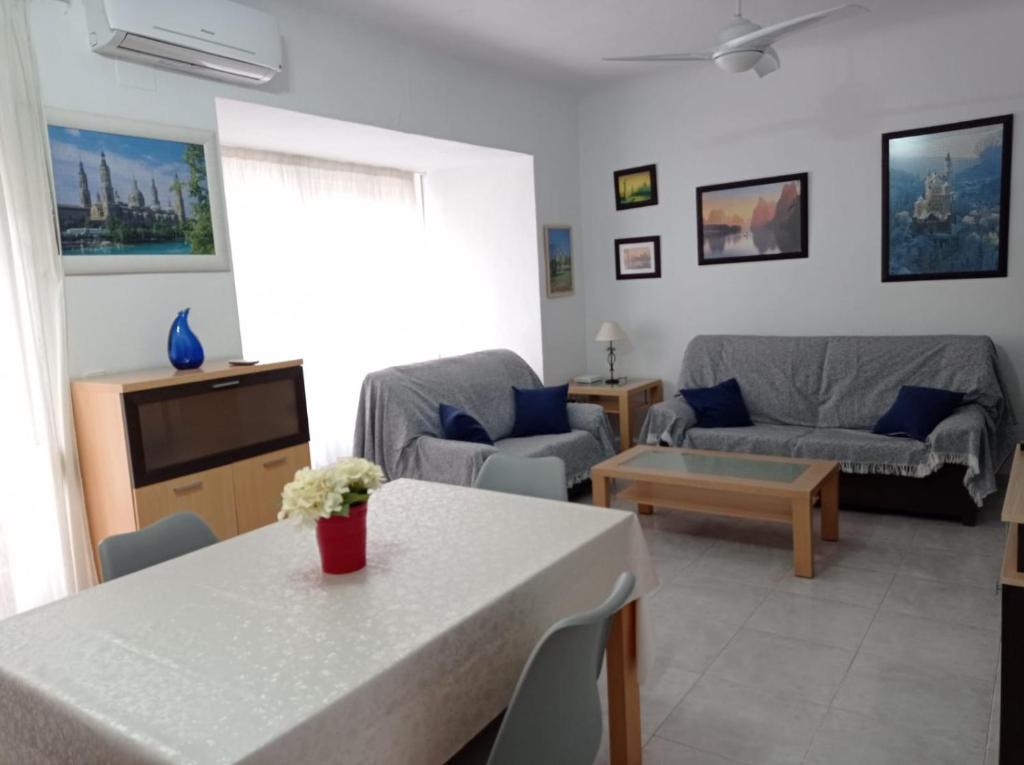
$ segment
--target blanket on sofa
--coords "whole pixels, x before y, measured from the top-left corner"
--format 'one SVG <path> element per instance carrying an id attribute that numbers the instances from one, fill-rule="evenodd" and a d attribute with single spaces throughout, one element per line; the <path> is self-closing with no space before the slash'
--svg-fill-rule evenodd
<path id="1" fill-rule="evenodd" d="M 966 465 L 965 486 L 977 505 L 996 489 L 996 471 L 1011 449 L 1015 419 L 999 375 L 997 351 L 990 338 L 978 336 L 807 337 L 697 336 L 686 349 L 677 387 L 706 387 L 736 376 L 755 424 L 754 428 L 696 429 L 696 417 L 680 397 L 651 408 L 641 433 L 641 442 L 836 459 L 845 472 L 890 474 L 924 477 L 946 464 Z M 964 405 L 934 430 L 926 443 L 873 435 L 869 431 L 894 400 L 901 385 L 921 385 L 965 392 Z"/>

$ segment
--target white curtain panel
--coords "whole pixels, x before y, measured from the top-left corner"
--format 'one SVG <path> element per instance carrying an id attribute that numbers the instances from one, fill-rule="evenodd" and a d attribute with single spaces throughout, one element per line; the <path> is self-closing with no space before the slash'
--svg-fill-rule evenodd
<path id="1" fill-rule="evenodd" d="M 0 617 L 54 600 L 94 582 L 94 569 L 86 522 L 72 424 L 66 349 L 63 280 L 56 240 L 50 189 L 45 126 L 27 20 L 27 0 L 0 0 Z"/>
<path id="2" fill-rule="evenodd" d="M 418 177 L 414 173 L 224 146 L 222 156 L 242 344 L 246 358 L 264 360 L 303 358 L 311 436 L 311 457 L 316 466 L 350 454 L 359 393 L 364 374 L 383 367 L 437 357 L 437 301 L 445 299 L 435 287 L 444 277 L 433 272 L 425 254 L 422 208 Z"/>

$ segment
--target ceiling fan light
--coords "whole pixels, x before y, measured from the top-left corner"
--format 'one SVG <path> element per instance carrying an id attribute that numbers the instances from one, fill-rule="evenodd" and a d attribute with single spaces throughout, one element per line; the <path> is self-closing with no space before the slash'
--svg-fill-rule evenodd
<path id="1" fill-rule="evenodd" d="M 753 50 L 737 50 L 723 53 L 715 56 L 713 60 L 716 65 L 721 69 L 730 73 L 738 73 L 747 71 L 753 68 L 761 59 L 763 55 L 763 51 Z"/>

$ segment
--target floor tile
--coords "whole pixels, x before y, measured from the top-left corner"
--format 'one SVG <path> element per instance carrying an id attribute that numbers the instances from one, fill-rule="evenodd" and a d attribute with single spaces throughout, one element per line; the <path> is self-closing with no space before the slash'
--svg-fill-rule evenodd
<path id="1" fill-rule="evenodd" d="M 654 737 L 645 747 L 643 753 L 643 765 L 735 765 L 735 761 L 731 760 L 662 738 Z"/>
<path id="2" fill-rule="evenodd" d="M 699 679 L 701 674 L 684 670 L 671 666 L 658 667 L 657 674 L 641 687 L 641 723 L 642 739 L 646 742 Z"/>
<path id="3" fill-rule="evenodd" d="M 749 617 L 770 592 L 769 588 L 756 586 L 732 579 L 703 577 L 696 573 L 691 577 L 664 584 L 652 600 L 652 607 L 660 613 L 673 612 L 679 614 L 691 614 L 704 619 L 740 626 Z"/>
<path id="4" fill-rule="evenodd" d="M 991 705 L 991 683 L 966 677 L 922 669 L 918 666 L 859 652 L 833 700 L 833 708 L 856 712 L 891 724 L 911 727 L 926 731 L 935 729 L 979 743 L 985 743 Z"/>
<path id="5" fill-rule="evenodd" d="M 699 673 L 707 669 L 740 627 L 738 622 L 730 624 L 712 620 L 692 611 L 680 611 L 670 606 L 660 607 L 652 601 L 652 620 L 653 624 L 655 663 L 659 666 L 672 666 Z"/>
<path id="6" fill-rule="evenodd" d="M 999 632 L 893 612 L 880 612 L 861 644 L 861 651 L 920 666 L 927 670 L 933 669 L 966 676 L 993 683 L 999 648 Z"/>
<path id="7" fill-rule="evenodd" d="M 942 523 L 936 522 L 920 526 L 914 538 L 914 547 L 922 549 L 935 549 L 961 553 L 1002 556 L 1006 533 L 1005 524 L 983 525 L 968 527 L 955 523 Z"/>
<path id="8" fill-rule="evenodd" d="M 715 543 L 715 539 L 647 528 L 644 533 L 651 553 L 655 558 L 667 557 L 690 562 L 695 560 Z"/>
<path id="9" fill-rule="evenodd" d="M 896 573 L 903 559 L 905 547 L 856 538 L 843 538 L 841 530 L 839 541 L 828 545 L 822 544 L 816 546 L 816 551 L 820 550 L 822 554 L 819 559 L 828 564 L 888 573 Z"/>
<path id="10" fill-rule="evenodd" d="M 871 624 L 875 614 L 875 609 L 861 606 L 818 599 L 776 591 L 771 594 L 758 608 L 744 626 L 748 628 L 837 647 L 856 650 Z"/>
<path id="11" fill-rule="evenodd" d="M 1001 564 L 1001 558 L 993 555 L 982 555 L 936 550 L 915 549 L 906 555 L 899 570 L 899 574 L 932 580 L 985 587 L 995 587 L 998 580 Z"/>
<path id="12" fill-rule="evenodd" d="M 968 765 L 981 764 L 985 748 L 978 743 L 945 734 L 939 730 L 924 731 L 898 726 L 843 710 L 832 709 L 815 735 L 804 765 Z"/>
<path id="13" fill-rule="evenodd" d="M 874 608 L 881 603 L 893 579 L 893 574 L 853 568 L 837 565 L 825 565 L 817 567 L 814 578 L 791 577 L 783 578 L 776 587 L 776 590 L 823 599 Z"/>
<path id="14" fill-rule="evenodd" d="M 743 628 L 739 631 L 714 662 L 708 671 L 708 675 L 785 696 L 826 705 L 830 702 L 844 677 L 854 656 L 852 651 Z"/>
<path id="15" fill-rule="evenodd" d="M 781 696 L 705 675 L 657 731 L 657 736 L 749 765 L 799 765 L 809 747 L 814 733 L 827 711 L 825 706 Z"/>
<path id="16" fill-rule="evenodd" d="M 977 627 L 997 630 L 1001 622 L 1001 599 L 994 586 L 980 587 L 928 580 L 897 574 L 881 606 L 882 611 L 894 611 Z"/>
<path id="17" fill-rule="evenodd" d="M 750 544 L 727 541 L 720 541 L 705 552 L 689 569 L 696 575 L 712 578 L 736 580 L 759 586 L 771 586 L 783 578 L 792 574 L 792 555 L 790 551 Z"/>

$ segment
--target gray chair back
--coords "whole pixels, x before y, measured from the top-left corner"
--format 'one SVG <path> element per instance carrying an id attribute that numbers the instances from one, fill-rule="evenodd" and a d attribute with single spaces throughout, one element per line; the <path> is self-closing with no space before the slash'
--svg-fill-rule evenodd
<path id="1" fill-rule="evenodd" d="M 192 512 L 179 512 L 164 518 L 149 526 L 137 531 L 111 536 L 100 542 L 98 549 L 104 581 L 108 581 L 163 562 L 215 543 L 219 540 L 201 517 Z"/>
<path id="2" fill-rule="evenodd" d="M 493 454 L 484 463 L 475 481 L 476 488 L 548 499 L 567 501 L 568 497 L 565 464 L 562 459 L 554 456 L 548 457 L 530 458 L 501 454 Z"/>
<path id="3" fill-rule="evenodd" d="M 602 735 L 603 719 L 597 682 L 605 650 L 611 619 L 628 601 L 635 584 L 634 576 L 627 572 L 620 575 L 606 601 L 591 611 L 568 617 L 553 625 L 536 646 L 521 675 L 487 761 L 488 765 L 592 765 L 599 748 Z"/>

